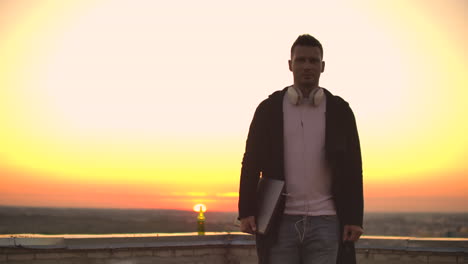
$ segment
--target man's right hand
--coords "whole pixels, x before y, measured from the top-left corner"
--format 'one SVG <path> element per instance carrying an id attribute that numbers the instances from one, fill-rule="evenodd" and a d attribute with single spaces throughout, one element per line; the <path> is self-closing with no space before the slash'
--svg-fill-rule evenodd
<path id="1" fill-rule="evenodd" d="M 243 232 L 251 234 L 255 234 L 257 229 L 256 228 L 255 217 L 253 216 L 250 216 L 240 219 L 241 222 L 240 227 L 240 231 Z"/>

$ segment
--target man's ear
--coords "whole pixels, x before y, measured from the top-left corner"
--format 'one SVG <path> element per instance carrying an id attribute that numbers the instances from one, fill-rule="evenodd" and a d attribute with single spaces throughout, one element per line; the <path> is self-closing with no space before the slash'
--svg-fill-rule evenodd
<path id="1" fill-rule="evenodd" d="M 322 61 L 322 68 L 321 72 L 323 73 L 325 68 L 325 61 Z"/>
<path id="2" fill-rule="evenodd" d="M 289 70 L 292 71 L 292 61 L 290 60 L 288 60 Z"/>

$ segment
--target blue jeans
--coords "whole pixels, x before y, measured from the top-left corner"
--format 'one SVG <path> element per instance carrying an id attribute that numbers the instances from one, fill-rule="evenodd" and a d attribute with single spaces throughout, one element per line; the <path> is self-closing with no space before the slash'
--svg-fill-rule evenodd
<path id="1" fill-rule="evenodd" d="M 270 264 L 327 264 L 336 263 L 340 234 L 340 230 L 338 218 L 334 215 L 314 216 L 284 215 L 279 227 L 278 240 L 272 247 L 269 252 Z"/>

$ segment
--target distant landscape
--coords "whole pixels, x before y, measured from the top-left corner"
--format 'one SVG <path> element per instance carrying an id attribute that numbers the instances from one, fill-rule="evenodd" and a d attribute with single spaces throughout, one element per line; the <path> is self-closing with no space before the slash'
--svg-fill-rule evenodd
<path id="1" fill-rule="evenodd" d="M 20 207 L 5 207 L 0 207 L 0 234 L 20 234 L 24 233 L 45 234 L 95 234 L 140 233 L 167 233 L 196 232 L 197 225 L 196 221 L 197 213 L 189 211 L 167 210 L 114 209 L 92 209 L 58 208 Z M 365 235 L 402 236 L 431 237 L 459 237 L 468 238 L 468 213 L 366 213 L 364 223 Z M 206 212 L 205 232 L 238 232 L 238 227 L 234 225 L 237 213 L 233 212 Z"/>

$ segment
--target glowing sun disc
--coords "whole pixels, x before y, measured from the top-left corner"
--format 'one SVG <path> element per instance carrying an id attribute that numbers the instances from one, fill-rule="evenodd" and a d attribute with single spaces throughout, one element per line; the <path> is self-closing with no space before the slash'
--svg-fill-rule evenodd
<path id="1" fill-rule="evenodd" d="M 206 208 L 207 209 L 205 205 L 203 204 L 196 204 L 195 206 L 194 204 L 193 210 L 196 212 L 206 212 Z"/>

